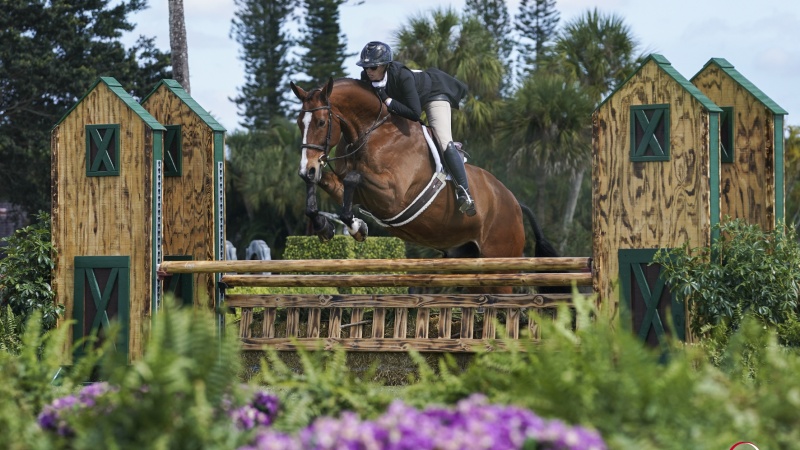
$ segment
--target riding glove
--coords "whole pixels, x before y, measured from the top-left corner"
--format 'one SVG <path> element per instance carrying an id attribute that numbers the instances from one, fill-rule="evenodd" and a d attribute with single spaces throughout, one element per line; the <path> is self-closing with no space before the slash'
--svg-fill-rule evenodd
<path id="1" fill-rule="evenodd" d="M 381 100 L 383 102 L 387 102 L 385 101 L 389 98 L 386 92 L 386 88 L 384 87 L 378 87 L 374 89 L 376 93 Z"/>

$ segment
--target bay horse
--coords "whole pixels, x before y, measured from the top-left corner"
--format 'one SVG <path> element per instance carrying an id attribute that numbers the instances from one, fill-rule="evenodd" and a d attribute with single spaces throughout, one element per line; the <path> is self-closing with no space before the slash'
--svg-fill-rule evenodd
<path id="1" fill-rule="evenodd" d="M 320 187 L 343 207 L 339 217 L 354 238 L 362 241 L 368 232 L 365 222 L 353 215 L 353 203 L 359 204 L 376 218 L 382 220 L 393 218 L 411 204 L 428 185 L 434 175 L 435 163 L 421 124 L 391 113 L 369 85 L 358 79 L 330 79 L 323 87 L 307 91 L 290 82 L 291 88 L 303 104 L 297 121 L 302 137 L 302 154 L 299 171 L 307 186 L 306 213 L 320 239 L 325 240 L 333 236 L 333 227 L 326 216 L 318 211 L 315 186 Z M 516 198 L 499 180 L 482 168 L 467 164 L 466 170 L 477 213 L 472 218 L 458 211 L 453 183 L 448 183 L 423 212 L 412 220 L 398 226 L 389 226 L 387 232 L 406 241 L 441 251 L 445 257 L 522 257 L 525 239 L 521 205 Z M 546 241 L 530 209 L 524 207 L 536 235 L 535 256 L 557 256 L 555 249 Z M 336 156 L 329 156 L 332 147 L 336 147 Z M 328 164 L 332 170 L 322 170 Z"/>

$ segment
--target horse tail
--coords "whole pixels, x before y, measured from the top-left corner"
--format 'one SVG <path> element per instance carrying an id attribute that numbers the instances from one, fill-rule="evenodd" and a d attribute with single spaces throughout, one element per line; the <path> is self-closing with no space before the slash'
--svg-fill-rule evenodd
<path id="1" fill-rule="evenodd" d="M 546 239 L 533 211 L 526 205 L 518 200 L 517 201 L 523 212 L 528 218 L 531 224 L 536 242 L 534 256 L 537 257 L 558 257 L 559 255 L 553 245 Z"/>
<path id="2" fill-rule="evenodd" d="M 533 211 L 529 207 L 518 200 L 520 206 L 525 215 L 529 218 L 534 234 L 536 240 L 534 257 L 556 257 L 560 256 L 552 244 L 546 239 Z M 572 288 L 563 286 L 542 286 L 537 288 L 536 291 L 541 294 L 556 294 L 571 293 Z"/>

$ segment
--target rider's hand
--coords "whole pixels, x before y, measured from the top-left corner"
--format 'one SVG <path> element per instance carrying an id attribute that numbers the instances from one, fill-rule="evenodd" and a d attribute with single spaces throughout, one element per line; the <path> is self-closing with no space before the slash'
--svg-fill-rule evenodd
<path id="1" fill-rule="evenodd" d="M 375 91 L 378 96 L 381 100 L 381 101 L 385 103 L 388 98 L 389 98 L 387 93 L 385 87 L 378 87 L 380 88 L 375 88 Z"/>

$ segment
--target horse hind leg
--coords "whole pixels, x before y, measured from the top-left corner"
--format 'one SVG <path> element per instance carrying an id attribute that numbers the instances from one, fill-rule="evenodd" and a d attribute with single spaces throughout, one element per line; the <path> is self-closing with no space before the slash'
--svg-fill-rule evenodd
<path id="1" fill-rule="evenodd" d="M 335 231 L 334 226 L 323 216 L 319 213 L 316 194 L 316 184 L 312 181 L 306 181 L 307 189 L 306 208 L 305 212 L 306 216 L 310 219 L 313 233 L 317 235 L 322 242 L 326 242 L 333 238 Z"/>
<path id="2" fill-rule="evenodd" d="M 365 240 L 368 234 L 368 228 L 367 223 L 353 215 L 353 199 L 355 190 L 362 180 L 362 176 L 359 172 L 351 171 L 346 174 L 342 181 L 344 186 L 342 211 L 340 215 L 341 220 L 347 228 L 350 235 L 357 241 L 361 242 Z"/>

